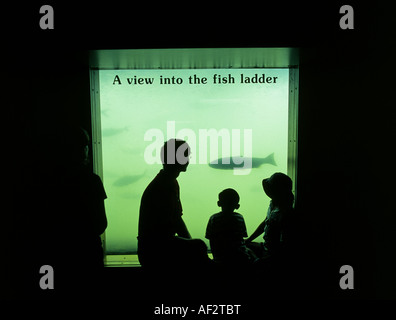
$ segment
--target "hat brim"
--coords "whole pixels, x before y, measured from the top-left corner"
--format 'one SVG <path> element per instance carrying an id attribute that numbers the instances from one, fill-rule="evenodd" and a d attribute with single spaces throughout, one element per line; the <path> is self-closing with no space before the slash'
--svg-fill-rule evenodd
<path id="1" fill-rule="evenodd" d="M 263 189 L 264 191 L 267 195 L 269 197 L 272 199 L 272 194 L 270 190 L 269 179 L 270 178 L 265 178 L 267 179 L 263 179 L 262 182 Z"/>

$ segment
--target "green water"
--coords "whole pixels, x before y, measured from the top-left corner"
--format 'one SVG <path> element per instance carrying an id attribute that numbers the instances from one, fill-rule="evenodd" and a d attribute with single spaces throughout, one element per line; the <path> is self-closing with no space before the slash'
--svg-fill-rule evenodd
<path id="1" fill-rule="evenodd" d="M 175 138 L 166 134 L 173 127 L 177 137 L 186 139 L 192 147 L 192 159 L 187 171 L 179 176 L 183 217 L 192 237 L 204 239 L 207 222 L 210 216 L 219 211 L 217 204 L 218 193 L 226 188 L 234 188 L 240 194 L 240 213 L 244 216 L 249 235 L 265 217 L 269 202 L 261 187 L 261 180 L 275 172 L 287 173 L 288 147 L 288 113 L 289 69 L 189 69 L 185 70 L 103 70 L 99 72 L 102 139 L 103 181 L 108 198 L 105 202 L 108 225 L 106 232 L 106 253 L 136 253 L 138 219 L 140 200 L 143 191 L 163 166 L 158 163 L 150 164 L 157 155 L 154 147 L 157 140 Z M 265 163 L 251 169 L 223 170 L 209 167 L 209 162 L 221 157 L 240 156 L 255 158 L 264 158 L 273 153 L 277 166 Z M 233 131 L 240 134 L 240 150 L 230 149 L 219 140 L 218 155 L 212 152 L 210 139 L 206 141 L 206 158 L 202 153 L 203 142 L 198 133 L 203 130 L 215 129 L 217 133 L 221 131 L 230 137 L 230 144 L 237 145 Z M 270 83 L 241 83 L 241 74 L 250 79 L 260 79 L 264 82 L 266 78 L 271 77 Z M 234 78 L 234 83 L 212 83 L 221 79 L 214 75 L 219 75 L 229 82 Z M 249 135 L 246 130 L 251 130 L 251 156 L 248 152 L 250 141 L 243 141 Z M 145 154 L 146 148 L 151 148 L 150 159 Z M 169 78 L 170 84 L 164 84 L 165 78 Z M 145 135 L 153 140 L 145 142 Z M 158 135 L 146 135 L 149 131 Z M 177 85 L 177 79 L 181 79 L 182 83 Z M 204 76 L 208 81 L 202 83 Z"/>

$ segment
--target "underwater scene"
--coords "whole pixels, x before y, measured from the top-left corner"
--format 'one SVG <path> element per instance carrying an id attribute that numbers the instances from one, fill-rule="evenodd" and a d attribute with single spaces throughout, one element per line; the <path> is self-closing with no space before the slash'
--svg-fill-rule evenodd
<path id="1" fill-rule="evenodd" d="M 137 239 L 140 199 L 146 187 L 161 169 L 160 150 L 166 140 L 173 138 L 185 139 L 191 147 L 190 163 L 186 172 L 181 172 L 178 178 L 184 220 L 193 238 L 203 239 L 210 246 L 205 236 L 206 226 L 211 215 L 221 210 L 217 205 L 218 193 L 227 188 L 234 188 L 240 195 L 240 208 L 236 211 L 244 216 L 249 236 L 265 218 L 270 200 L 263 191 L 261 181 L 276 172 L 287 173 L 288 153 L 288 119 L 289 69 L 187 69 L 147 70 L 99 70 L 100 119 L 101 133 L 102 155 L 93 155 L 102 159 L 103 171 L 101 175 L 107 196 L 105 203 L 108 225 L 105 235 L 105 254 L 134 254 L 137 250 Z"/>

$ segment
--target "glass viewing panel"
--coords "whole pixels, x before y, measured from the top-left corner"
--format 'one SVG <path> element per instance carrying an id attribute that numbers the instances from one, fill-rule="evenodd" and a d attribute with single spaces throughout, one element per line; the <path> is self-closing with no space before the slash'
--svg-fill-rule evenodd
<path id="1" fill-rule="evenodd" d="M 209 216 L 221 210 L 217 205 L 218 193 L 226 188 L 233 188 L 240 194 L 240 207 L 237 211 L 244 216 L 248 233 L 252 233 L 265 217 L 270 200 L 263 191 L 261 181 L 275 172 L 287 173 L 290 166 L 290 128 L 289 105 L 289 69 L 230 69 L 102 70 L 96 71 L 99 87 L 93 126 L 101 129 L 92 142 L 101 145 L 101 152 L 94 148 L 94 157 L 101 162 L 99 173 L 102 177 L 107 196 L 105 203 L 108 222 L 105 238 L 105 254 L 134 254 L 137 250 L 137 236 L 140 199 L 145 188 L 162 168 L 159 151 L 165 141 L 174 137 L 186 140 L 192 148 L 190 163 L 186 173 L 182 172 L 178 178 L 184 219 L 192 237 L 203 239 L 210 246 L 204 237 Z"/>

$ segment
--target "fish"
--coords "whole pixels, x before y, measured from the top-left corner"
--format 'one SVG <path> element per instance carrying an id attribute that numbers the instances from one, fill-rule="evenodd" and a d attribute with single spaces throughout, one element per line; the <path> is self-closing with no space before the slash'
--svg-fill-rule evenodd
<path id="1" fill-rule="evenodd" d="M 108 113 L 108 109 L 102 109 L 101 111 L 101 115 L 105 117 L 109 117 Z"/>
<path id="2" fill-rule="evenodd" d="M 145 174 L 145 171 L 143 174 L 135 175 L 126 175 L 122 177 L 119 178 L 113 182 L 113 186 L 119 187 L 123 187 L 131 184 L 136 182 L 142 178 Z"/>
<path id="3" fill-rule="evenodd" d="M 127 129 L 127 127 L 123 127 L 125 128 L 110 128 L 102 129 L 102 136 L 104 137 L 108 137 L 118 135 L 126 131 Z"/>
<path id="4" fill-rule="evenodd" d="M 277 166 L 274 157 L 274 153 L 271 154 L 264 158 L 255 157 L 251 158 L 247 158 L 238 156 L 234 157 L 227 157 L 218 159 L 209 163 L 210 167 L 215 169 L 230 170 L 234 169 L 257 168 L 264 164 L 269 164 Z M 251 165 L 246 166 L 246 164 L 252 164 Z"/>

